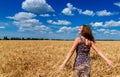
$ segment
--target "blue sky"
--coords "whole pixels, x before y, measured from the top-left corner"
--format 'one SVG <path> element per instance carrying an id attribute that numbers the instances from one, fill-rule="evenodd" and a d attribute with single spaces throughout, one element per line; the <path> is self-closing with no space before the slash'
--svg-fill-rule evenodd
<path id="1" fill-rule="evenodd" d="M 78 31 L 79 27 L 83 24 L 89 24 L 92 29 L 93 34 L 96 39 L 112 39 L 116 40 L 120 39 L 120 0 L 63 0 L 18 0 L 1 0 L 0 5 L 0 38 L 3 38 L 3 36 L 14 37 L 31 37 L 36 38 L 63 39 L 75 39 L 75 37 L 79 36 Z"/>

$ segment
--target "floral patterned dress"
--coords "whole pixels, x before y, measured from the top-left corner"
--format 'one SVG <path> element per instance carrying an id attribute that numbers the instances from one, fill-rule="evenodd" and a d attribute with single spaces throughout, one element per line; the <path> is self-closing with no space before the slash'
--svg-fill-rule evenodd
<path id="1" fill-rule="evenodd" d="M 76 56 L 73 68 L 74 72 L 75 71 L 74 75 L 76 75 L 73 77 L 90 77 L 90 61 L 89 54 L 91 46 L 92 45 L 86 45 L 84 41 L 83 42 L 82 37 L 81 39 L 80 37 L 81 41 L 77 47 L 76 50 Z"/>

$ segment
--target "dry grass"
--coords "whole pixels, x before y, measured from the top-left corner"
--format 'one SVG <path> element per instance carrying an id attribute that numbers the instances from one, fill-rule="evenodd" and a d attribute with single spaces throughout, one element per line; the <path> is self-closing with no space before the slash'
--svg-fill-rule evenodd
<path id="1" fill-rule="evenodd" d="M 58 71 L 57 68 L 63 61 L 65 59 L 66 55 L 71 47 L 73 42 L 74 41 L 5 41 L 1 40 L 0 43 L 0 77 L 72 77 L 72 68 L 74 60 L 75 54 L 74 55 L 70 60 L 63 71 Z M 102 50 L 103 54 L 112 60 L 113 60 L 116 67 L 114 68 L 110 68 L 92 49 L 90 54 L 92 67 L 91 72 L 91 77 L 120 77 L 120 41 L 97 41 L 96 45 L 97 45 L 98 48 Z"/>

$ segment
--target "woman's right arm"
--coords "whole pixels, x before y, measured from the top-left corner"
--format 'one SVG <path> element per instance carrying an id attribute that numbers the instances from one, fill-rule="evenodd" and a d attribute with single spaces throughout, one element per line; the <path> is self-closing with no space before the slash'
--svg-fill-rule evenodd
<path id="1" fill-rule="evenodd" d="M 81 38 L 77 37 L 74 42 L 73 45 L 69 51 L 66 57 L 66 58 L 60 66 L 59 69 L 63 69 L 66 64 L 69 60 L 73 54 L 76 48 L 80 41 L 80 39 Z"/>
<path id="2" fill-rule="evenodd" d="M 96 51 L 98 55 L 104 59 L 110 67 L 114 67 L 112 61 L 110 60 L 102 54 L 102 52 L 97 48 L 93 42 L 92 43 L 92 48 Z"/>

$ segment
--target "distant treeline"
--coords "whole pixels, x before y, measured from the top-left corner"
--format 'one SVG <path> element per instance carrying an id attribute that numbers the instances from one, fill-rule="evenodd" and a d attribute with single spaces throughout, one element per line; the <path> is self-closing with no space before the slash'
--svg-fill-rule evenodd
<path id="1" fill-rule="evenodd" d="M 42 38 L 28 38 L 20 37 L 22 38 L 18 37 L 13 37 L 9 38 L 6 36 L 2 37 L 4 38 L 0 38 L 0 40 L 54 40 L 67 41 L 73 41 L 75 39 L 54 39 Z M 98 41 L 120 41 L 120 40 L 107 39 L 95 39 Z"/>
<path id="2" fill-rule="evenodd" d="M 1 39 L 0 37 L 0 40 L 65 40 L 63 39 L 54 39 L 42 38 L 28 38 L 20 37 L 22 38 L 18 37 L 13 37 L 9 38 L 6 36 L 5 36 Z"/>

